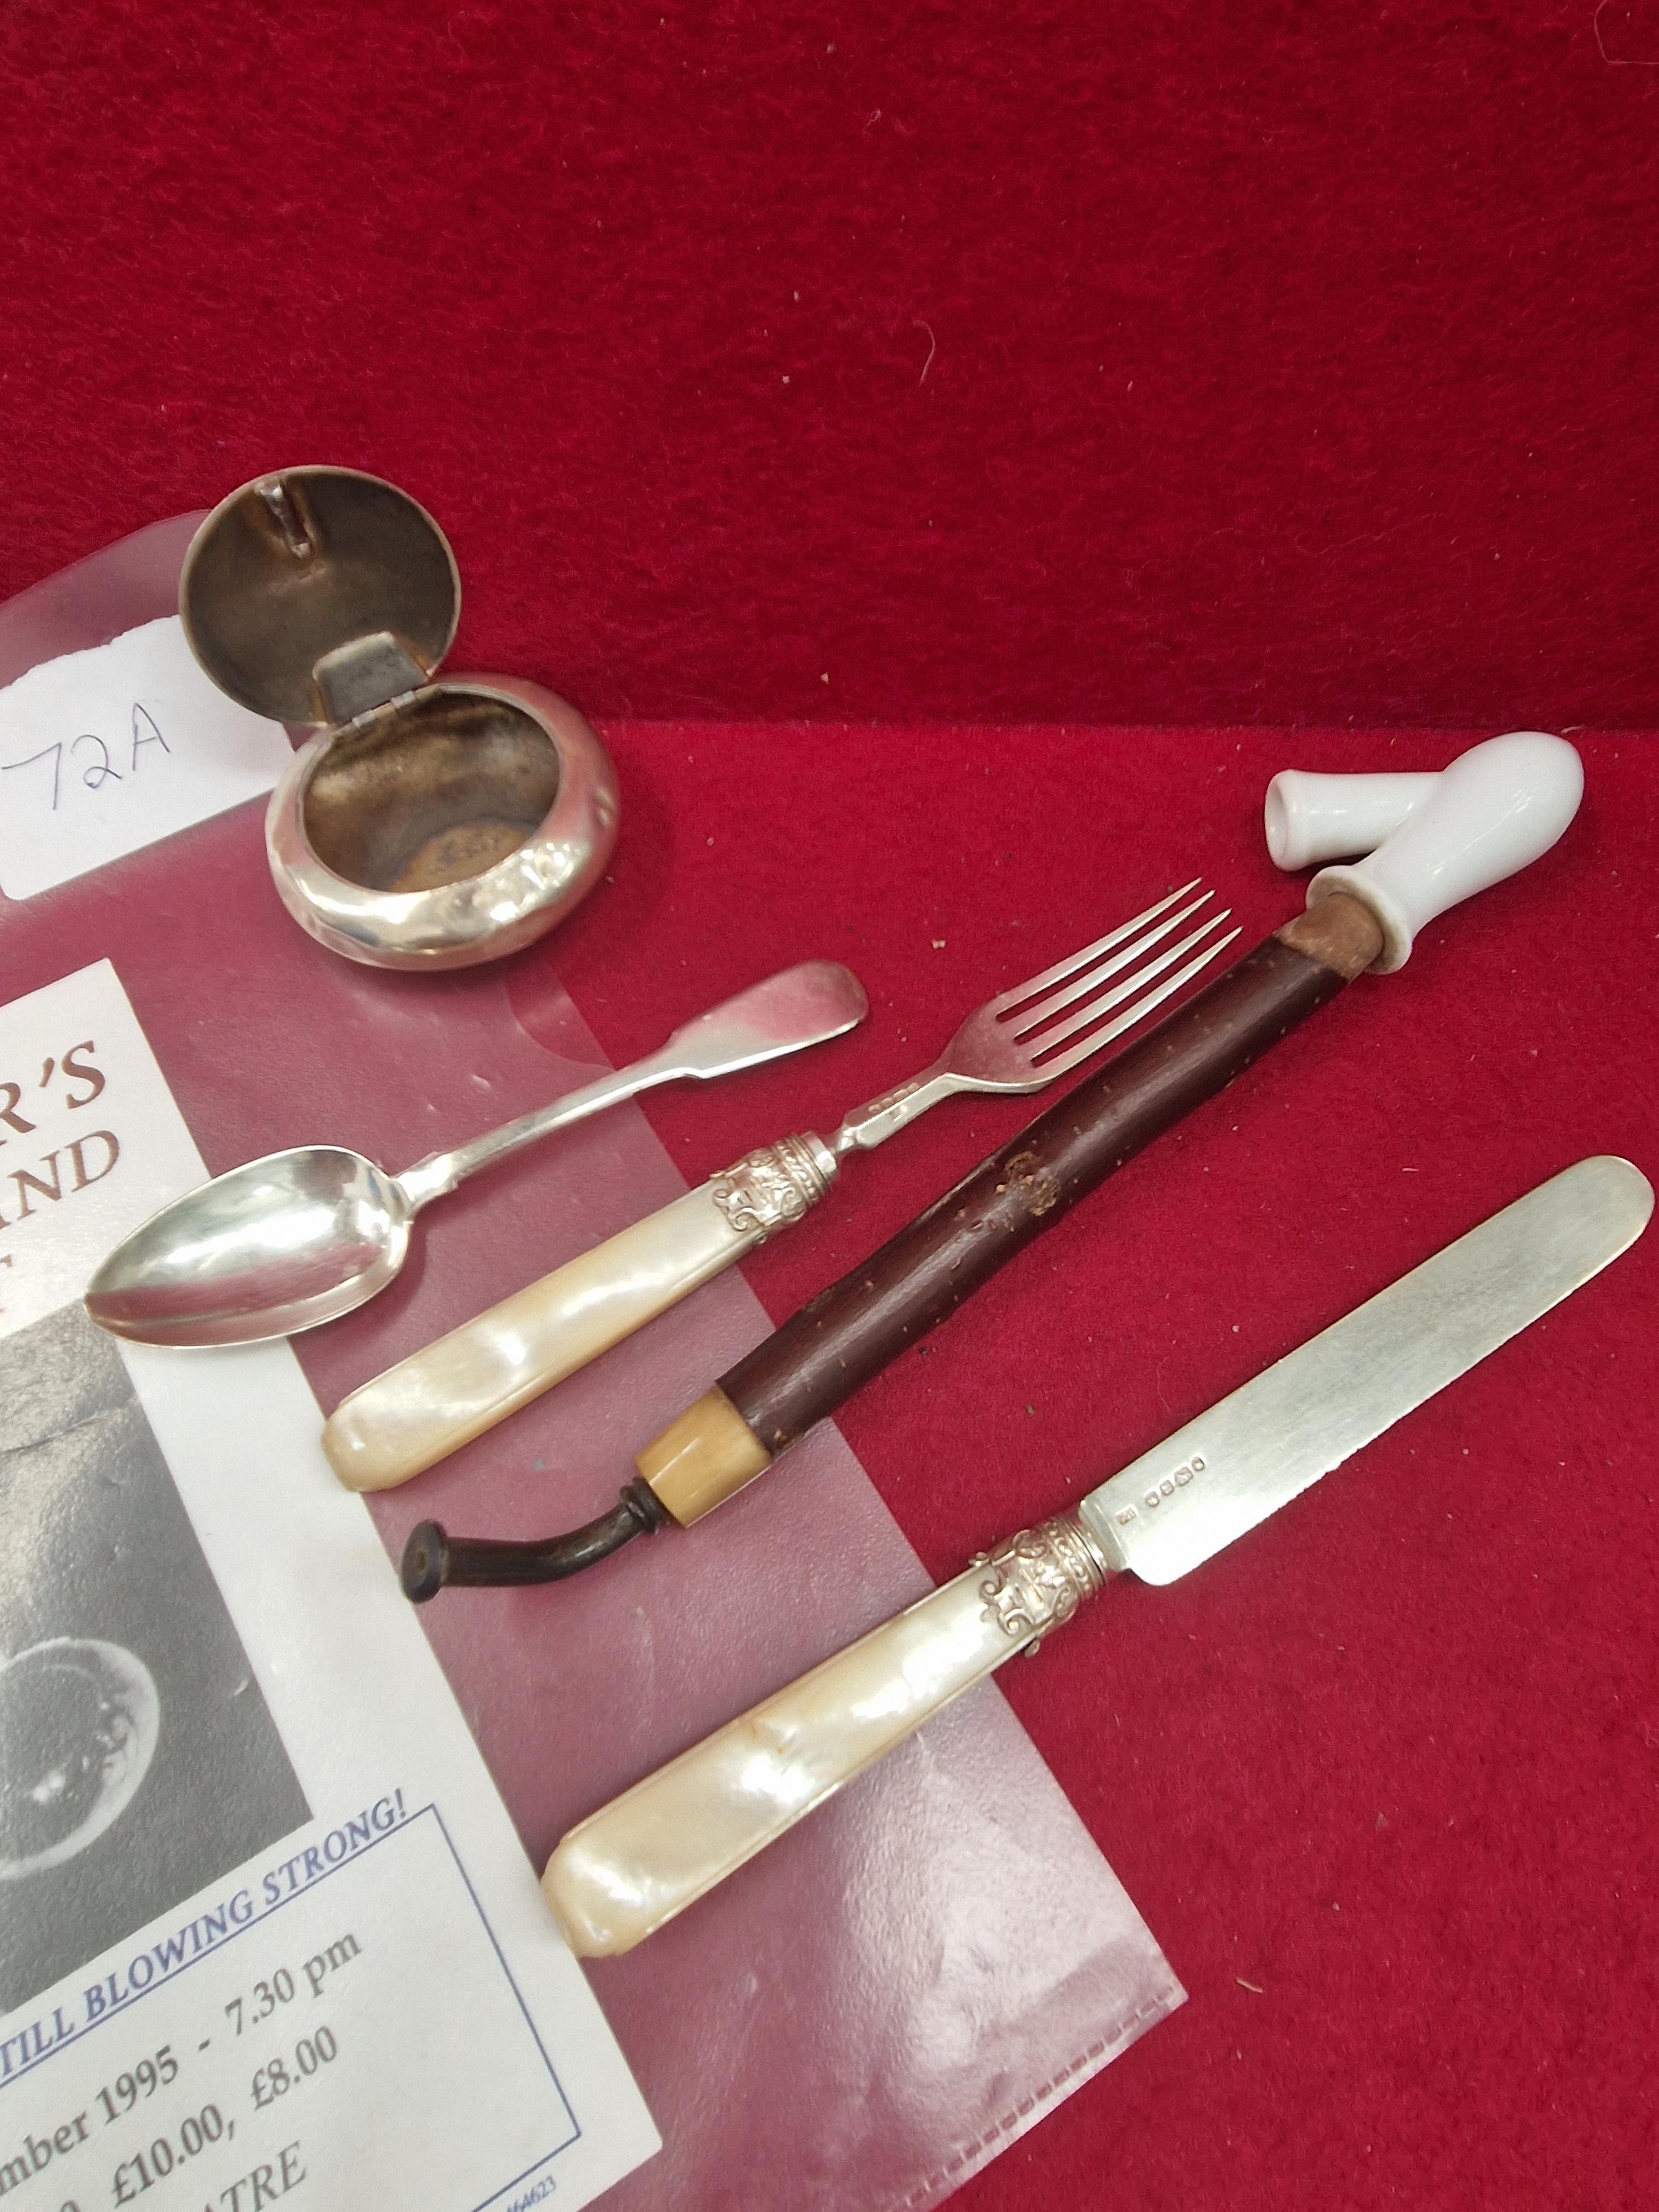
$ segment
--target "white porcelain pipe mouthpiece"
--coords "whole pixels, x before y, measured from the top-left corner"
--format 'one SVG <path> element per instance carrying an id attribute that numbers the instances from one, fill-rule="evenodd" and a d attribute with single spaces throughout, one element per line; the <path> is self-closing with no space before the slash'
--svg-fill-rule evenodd
<path id="1" fill-rule="evenodd" d="M 1310 907 L 1339 891 L 1358 899 L 1374 914 L 1383 933 L 1383 951 L 1373 966 L 1377 972 L 1393 972 L 1406 963 L 1417 931 L 1451 906 L 1525 867 L 1555 843 L 1572 820 L 1583 794 L 1583 768 L 1575 749 L 1557 736 L 1525 731 L 1492 738 L 1460 756 L 1437 779 L 1437 787 L 1369 857 L 1352 865 L 1322 868 L 1310 885 L 1306 902 Z"/>
<path id="2" fill-rule="evenodd" d="M 1267 787 L 1264 808 L 1266 838 L 1271 859 L 1280 869 L 1289 871 L 1373 852 L 1439 787 L 1439 772 L 1336 775 L 1285 770 L 1274 776 Z"/>

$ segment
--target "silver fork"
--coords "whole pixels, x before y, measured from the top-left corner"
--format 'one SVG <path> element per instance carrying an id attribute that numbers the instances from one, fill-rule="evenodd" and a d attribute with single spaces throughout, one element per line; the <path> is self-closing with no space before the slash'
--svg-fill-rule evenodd
<path id="1" fill-rule="evenodd" d="M 913 1079 L 846 1116 L 828 1147 L 838 1161 L 854 1150 L 871 1150 L 945 1097 L 962 1091 L 1030 1093 L 1070 1072 L 1166 1001 L 1239 934 L 1238 929 L 1213 937 L 1231 910 L 1223 908 L 1152 959 L 1143 957 L 1206 905 L 1214 894 L 1206 891 L 1182 906 L 1200 879 L 1194 879 L 1094 943 L 987 1001 L 967 1016 L 939 1059 Z"/>
<path id="2" fill-rule="evenodd" d="M 323 1431 L 324 1450 L 342 1481 L 359 1491 L 393 1486 L 435 1463 L 592 1359 L 810 1209 L 835 1184 L 842 1158 L 880 1144 L 945 1097 L 959 1091 L 1034 1092 L 1073 1070 L 1164 1004 L 1240 933 L 1216 934 L 1230 914 L 1215 912 L 1173 943 L 1165 942 L 1210 902 L 1194 880 L 1088 946 L 991 999 L 967 1017 L 941 1056 L 917 1076 L 850 1113 L 829 1142 L 810 1133 L 756 1150 L 720 1175 L 460 1327 L 362 1386 L 336 1409 Z"/>

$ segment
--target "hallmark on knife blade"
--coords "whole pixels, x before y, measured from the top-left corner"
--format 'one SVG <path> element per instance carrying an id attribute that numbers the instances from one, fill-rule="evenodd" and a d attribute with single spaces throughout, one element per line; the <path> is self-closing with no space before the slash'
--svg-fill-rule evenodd
<path id="1" fill-rule="evenodd" d="M 1201 1455 L 1194 1455 L 1192 1458 L 1146 1492 L 1142 1502 L 1146 1510 L 1155 1509 L 1178 1489 L 1189 1484 L 1196 1474 L 1204 1471 L 1206 1462 Z M 1138 1509 L 1131 1504 L 1118 1510 L 1114 1517 L 1120 1525 L 1127 1526 L 1138 1517 Z"/>

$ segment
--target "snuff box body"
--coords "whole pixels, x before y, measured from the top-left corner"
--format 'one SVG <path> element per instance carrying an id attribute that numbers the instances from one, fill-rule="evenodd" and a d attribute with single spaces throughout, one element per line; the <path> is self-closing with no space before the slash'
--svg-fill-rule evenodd
<path id="1" fill-rule="evenodd" d="M 614 843 L 618 811 L 614 772 L 597 735 L 574 707 L 537 684 L 516 678 L 435 678 L 459 620 L 460 586 L 453 551 L 433 518 L 395 486 L 355 471 L 311 465 L 261 477 L 235 491 L 205 519 L 187 552 L 180 584 L 180 616 L 193 650 L 215 684 L 245 706 L 271 719 L 316 727 L 272 793 L 266 820 L 267 854 L 279 895 L 304 929 L 335 951 L 374 966 L 428 969 L 469 965 L 519 950 L 567 915 L 599 878 Z"/>

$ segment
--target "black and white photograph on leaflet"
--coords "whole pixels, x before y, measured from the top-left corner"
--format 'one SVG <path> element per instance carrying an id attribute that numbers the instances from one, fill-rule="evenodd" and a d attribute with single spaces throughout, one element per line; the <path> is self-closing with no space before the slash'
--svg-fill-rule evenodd
<path id="1" fill-rule="evenodd" d="M 118 1349 L 76 1303 L 0 1340 L 0 1517 L 9 1535 L 0 1565 L 0 2010 L 9 2010 L 307 1822 L 311 1812 Z"/>

